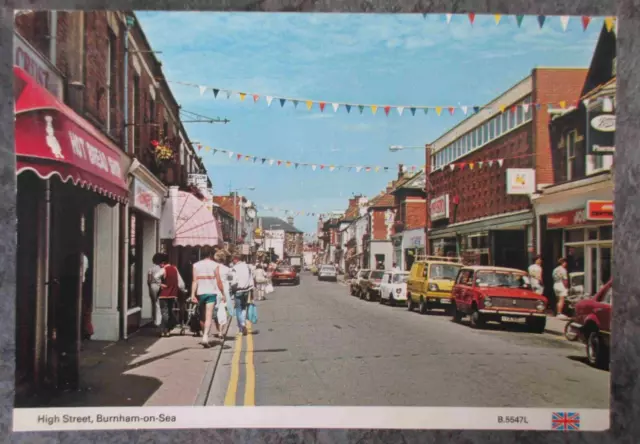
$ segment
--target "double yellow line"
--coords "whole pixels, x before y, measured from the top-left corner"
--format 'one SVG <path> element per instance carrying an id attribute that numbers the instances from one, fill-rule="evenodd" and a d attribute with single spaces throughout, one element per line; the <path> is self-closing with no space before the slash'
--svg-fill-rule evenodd
<path id="1" fill-rule="evenodd" d="M 244 406 L 255 406 L 255 381 L 254 348 L 251 324 L 247 322 L 248 335 L 246 337 L 245 368 L 245 381 Z M 232 364 L 231 373 L 224 403 L 225 406 L 236 406 L 237 393 L 240 376 L 240 360 L 242 352 L 244 336 L 240 332 L 236 337 L 236 341 L 234 353 L 232 360 Z"/>

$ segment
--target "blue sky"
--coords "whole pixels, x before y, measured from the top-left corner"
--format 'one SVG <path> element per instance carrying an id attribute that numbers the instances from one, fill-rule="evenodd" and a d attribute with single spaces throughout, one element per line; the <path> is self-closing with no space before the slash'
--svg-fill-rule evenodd
<path id="1" fill-rule="evenodd" d="M 184 109 L 212 117 L 230 118 L 231 124 L 185 124 L 191 139 L 206 145 L 245 154 L 298 162 L 395 166 L 399 163 L 424 165 L 423 150 L 388 151 L 390 145 L 419 146 L 432 141 L 464 117 L 460 111 L 451 117 L 446 110 L 438 117 L 435 112 L 398 115 L 392 111 L 387 118 L 382 108 L 373 116 L 370 111 L 346 113 L 343 107 L 336 114 L 328 103 L 324 113 L 289 104 L 282 108 L 274 101 L 269 109 L 263 97 L 267 95 L 347 103 L 436 106 L 482 105 L 527 76 L 535 66 L 587 67 L 604 20 L 594 18 L 585 33 L 579 17 L 572 17 L 565 33 L 558 17 L 549 17 L 541 31 L 535 16 L 527 16 L 519 29 L 514 16 L 503 17 L 498 27 L 492 16 L 477 16 L 472 27 L 465 15 L 454 16 L 448 25 L 443 15 L 423 15 L 214 13 L 202 12 L 138 12 L 138 18 L 161 62 L 166 79 L 262 95 L 257 105 L 249 96 L 243 103 L 236 96 L 229 100 L 222 94 L 215 100 L 210 90 L 202 96 L 198 88 L 171 84 L 174 95 Z M 397 174 L 396 166 L 387 173 L 363 173 L 264 166 L 201 151 L 216 194 L 228 194 L 230 182 L 234 188 L 253 186 L 257 190 L 244 193 L 257 204 L 296 211 L 323 212 L 344 210 L 352 193 L 376 196 Z M 295 225 L 306 233 L 316 231 L 317 219 L 309 216 L 296 216 Z M 284 213 L 273 213 L 261 210 L 259 214 L 284 217 Z"/>

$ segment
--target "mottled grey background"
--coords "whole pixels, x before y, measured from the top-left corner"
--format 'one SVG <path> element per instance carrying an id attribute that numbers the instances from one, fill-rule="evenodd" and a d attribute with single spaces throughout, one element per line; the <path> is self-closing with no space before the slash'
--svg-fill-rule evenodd
<path id="1" fill-rule="evenodd" d="M 0 328 L 0 432 L 4 442 L 46 443 L 117 442 L 160 443 L 307 443 L 465 443 L 607 443 L 634 444 L 640 442 L 640 297 L 640 85 L 640 0 L 441 0 L 190 0 L 0 0 Z M 16 194 L 11 62 L 13 22 L 13 9 L 107 9 L 241 10 L 248 11 L 388 12 L 479 13 L 566 15 L 615 15 L 619 17 L 617 99 L 618 120 L 616 137 L 615 178 L 614 284 L 615 297 L 611 375 L 611 429 L 605 433 L 430 431 L 357 430 L 211 430 L 92 432 L 21 433 L 11 434 L 14 378 L 15 275 L 16 225 L 15 198 Z"/>

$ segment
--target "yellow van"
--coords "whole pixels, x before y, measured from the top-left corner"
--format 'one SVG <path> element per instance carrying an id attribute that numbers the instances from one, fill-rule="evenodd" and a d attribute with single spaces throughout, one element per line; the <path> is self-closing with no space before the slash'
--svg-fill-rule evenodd
<path id="1" fill-rule="evenodd" d="M 460 258 L 455 258 L 436 256 L 421 256 L 413 263 L 407 284 L 407 302 L 408 310 L 412 311 L 418 306 L 420 314 L 424 314 L 433 309 L 444 309 L 448 312 L 452 312 L 453 305 L 451 292 L 455 282 L 458 273 L 463 265 Z"/>

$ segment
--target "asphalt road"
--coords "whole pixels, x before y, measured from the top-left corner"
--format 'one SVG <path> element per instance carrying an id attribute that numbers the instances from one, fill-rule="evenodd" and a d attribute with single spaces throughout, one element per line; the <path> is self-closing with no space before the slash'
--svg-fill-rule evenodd
<path id="1" fill-rule="evenodd" d="M 506 329 L 496 325 L 483 330 L 472 330 L 464 320 L 462 325 L 452 323 L 450 316 L 410 314 L 405 307 L 394 307 L 363 301 L 349 295 L 348 288 L 340 283 L 318 282 L 316 277 L 305 273 L 300 286 L 280 287 L 258 306 L 259 321 L 247 337 L 235 336 L 235 324 L 230 331 L 229 348 L 223 351 L 212 383 L 207 405 L 284 406 L 428 406 L 609 408 L 609 373 L 589 367 L 584 360 L 584 347 L 578 343 L 570 343 L 558 336 L 530 333 L 516 326 Z"/>

